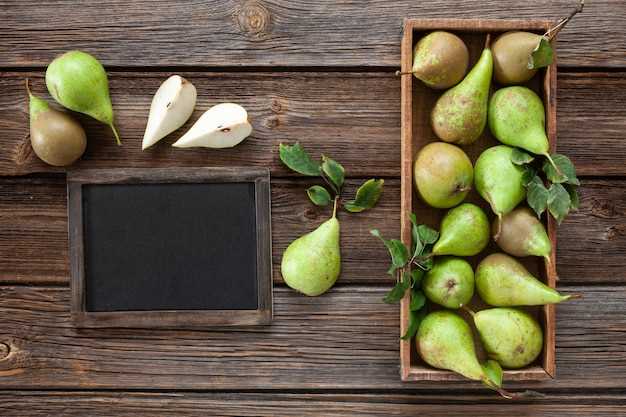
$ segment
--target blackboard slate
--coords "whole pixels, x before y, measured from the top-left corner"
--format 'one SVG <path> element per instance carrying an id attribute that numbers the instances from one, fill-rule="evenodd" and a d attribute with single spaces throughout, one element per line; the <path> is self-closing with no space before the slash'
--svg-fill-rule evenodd
<path id="1" fill-rule="evenodd" d="M 83 186 L 83 210 L 85 265 L 86 311 L 94 311 L 253 309 L 257 308 L 255 207 L 254 183 L 209 184 L 99 184 Z"/>

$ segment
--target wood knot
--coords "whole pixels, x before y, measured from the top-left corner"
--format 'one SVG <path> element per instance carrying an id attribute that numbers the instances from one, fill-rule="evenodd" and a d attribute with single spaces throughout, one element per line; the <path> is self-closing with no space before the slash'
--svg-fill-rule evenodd
<path id="1" fill-rule="evenodd" d="M 280 125 L 280 121 L 278 117 L 274 116 L 271 116 L 266 119 L 265 120 L 264 124 L 268 129 L 272 129 L 277 127 Z"/>
<path id="2" fill-rule="evenodd" d="M 11 349 L 9 345 L 3 342 L 0 342 L 0 360 L 4 359 L 8 357 L 11 351 Z"/>
<path id="3" fill-rule="evenodd" d="M 279 99 L 272 99 L 270 106 L 270 108 L 272 112 L 277 114 L 281 112 L 282 110 L 282 105 Z"/>
<path id="4" fill-rule="evenodd" d="M 616 214 L 616 210 L 614 205 L 611 201 L 603 200 L 596 200 L 598 199 L 592 201 L 591 210 L 593 216 L 606 219 L 614 217 Z"/>
<path id="5" fill-rule="evenodd" d="M 312 208 L 306 208 L 304 212 L 304 218 L 308 220 L 316 220 L 319 216 L 316 209 Z"/>
<path id="6" fill-rule="evenodd" d="M 235 13 L 235 19 L 242 32 L 253 38 L 262 38 L 263 35 L 269 32 L 271 19 L 270 13 L 264 5 L 258 1 L 246 1 Z"/>

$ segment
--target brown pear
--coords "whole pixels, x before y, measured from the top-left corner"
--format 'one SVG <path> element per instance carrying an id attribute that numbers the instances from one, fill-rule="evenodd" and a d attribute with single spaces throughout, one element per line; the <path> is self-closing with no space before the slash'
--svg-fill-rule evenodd
<path id="1" fill-rule="evenodd" d="M 421 38 L 416 45 L 413 52 L 413 58 L 414 58 L 412 70 L 413 75 L 430 87 L 436 89 L 445 89 L 457 84 L 464 76 L 468 68 L 469 62 L 469 53 L 466 45 L 459 37 L 451 33 L 443 31 L 435 31 Z"/>
<path id="2" fill-rule="evenodd" d="M 542 223 L 538 219 L 528 207 L 519 207 L 504 215 L 502 219 L 496 218 L 493 223 L 492 230 L 494 235 L 494 239 L 500 248 L 505 252 L 511 255 L 519 257 L 530 256 L 542 256 L 550 263 L 551 242 Z M 498 236 L 497 230 L 501 230 Z"/>
<path id="3" fill-rule="evenodd" d="M 495 78 L 497 82 L 508 85 L 524 83 L 532 78 L 538 70 L 528 68 L 529 59 L 533 51 L 537 46 L 543 36 L 534 33 L 518 31 L 504 33 L 498 37 L 492 46 Z"/>

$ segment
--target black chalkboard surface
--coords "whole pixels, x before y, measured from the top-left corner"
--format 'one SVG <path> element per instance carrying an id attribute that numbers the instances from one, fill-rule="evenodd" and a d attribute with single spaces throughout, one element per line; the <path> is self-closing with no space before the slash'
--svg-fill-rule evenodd
<path id="1" fill-rule="evenodd" d="M 269 202 L 269 174 L 267 170 L 240 168 L 181 168 L 145 170 L 130 169 L 77 171 L 68 174 L 68 211 L 70 227 L 70 248 L 72 263 L 72 310 L 76 325 L 84 327 L 181 327 L 266 324 L 271 318 L 271 256 Z"/>

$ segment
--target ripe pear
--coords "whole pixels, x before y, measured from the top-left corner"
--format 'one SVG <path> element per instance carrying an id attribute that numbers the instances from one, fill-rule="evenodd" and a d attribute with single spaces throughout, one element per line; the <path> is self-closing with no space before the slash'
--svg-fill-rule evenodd
<path id="1" fill-rule="evenodd" d="M 464 76 L 467 70 L 469 63 L 469 53 L 466 45 L 459 37 L 451 33 L 443 31 L 435 31 L 421 38 L 415 46 L 413 52 L 413 59 L 412 74 L 423 82 L 429 87 L 437 89 L 446 89 L 458 83 Z"/>
<path id="2" fill-rule="evenodd" d="M 53 60 L 48 66 L 46 73 L 46 83 L 48 90 L 57 102 L 68 109 L 88 115 L 110 127 L 114 134 L 118 145 L 121 145 L 120 139 L 114 125 L 114 118 L 112 106 L 109 94 L 109 89 L 107 75 L 102 65 L 94 56 L 81 51 L 75 50 L 64 53 Z"/>
<path id="3" fill-rule="evenodd" d="M 475 271 L 475 283 L 477 291 L 481 298 L 490 305 L 506 307 L 511 306 L 530 306 L 559 303 L 575 297 L 571 295 L 562 295 L 554 289 L 546 285 L 530 274 L 528 270 L 519 262 L 511 256 L 501 253 L 494 253 L 482 260 Z"/>
<path id="4" fill-rule="evenodd" d="M 463 259 L 454 257 L 442 257 L 434 259 L 433 267 L 426 273 L 422 282 L 422 289 L 429 300 L 448 308 L 457 309 L 467 304 L 472 298 L 474 291 L 474 274 L 472 268 L 468 262 Z"/>
<path id="5" fill-rule="evenodd" d="M 473 180 L 473 168 L 470 160 L 463 150 L 456 146 L 441 142 L 433 142 L 422 148 L 416 158 L 414 166 L 414 174 L 415 186 L 422 199 L 428 204 L 437 208 L 447 208 L 455 206 L 464 200 L 471 188 Z"/>
<path id="6" fill-rule="evenodd" d="M 339 242 L 340 228 L 338 219 L 334 216 L 326 221 L 313 231 L 293 241 L 287 248 L 283 254 L 281 265 L 281 273 L 286 284 L 295 290 L 309 296 L 316 296 L 325 292 L 333 286 L 339 276 L 341 263 Z"/>
<path id="7" fill-rule="evenodd" d="M 470 203 L 464 203 L 448 211 L 442 219 L 440 227 L 440 236 L 433 248 L 432 253 L 438 255 L 473 256 L 479 253 L 485 248 L 489 241 L 489 221 L 483 210 L 479 207 Z"/>
<path id="8" fill-rule="evenodd" d="M 181 127 L 189 118 L 192 114 L 195 106 L 197 95 L 195 86 L 190 82 L 184 78 L 178 75 L 172 75 L 161 84 L 154 96 L 152 101 L 148 120 L 142 143 L 142 151 L 153 145 L 166 136 Z"/>
<path id="9" fill-rule="evenodd" d="M 67 114 L 50 107 L 47 102 L 33 95 L 30 90 L 27 81 L 26 86 L 29 97 L 30 129 L 30 139 L 34 153 L 47 164 L 55 166 L 66 166 L 71 164 L 81 157 L 86 148 L 86 133 L 80 124 Z"/>
<path id="10" fill-rule="evenodd" d="M 192 127 L 177 141 L 172 146 L 181 148 L 196 147 L 223 148 L 233 147 L 249 136 L 252 131 L 252 127 L 249 122 L 247 112 L 242 106 L 232 103 L 222 103 L 212 107 L 204 113 Z"/>
<path id="11" fill-rule="evenodd" d="M 489 202 L 493 212 L 500 218 L 514 209 L 526 196 L 526 191 L 523 180 L 523 168 L 512 163 L 511 156 L 514 149 L 508 146 L 500 145 L 489 148 L 482 152 L 475 164 L 475 169 L 474 182 L 476 189 L 483 199 Z M 499 235 L 499 229 L 494 237 L 497 239 Z"/>
<path id="12" fill-rule="evenodd" d="M 549 141 L 545 131 L 545 109 L 542 101 L 536 93 L 528 88 L 520 86 L 501 88 L 493 94 L 489 103 L 489 126 L 492 133 L 499 141 L 507 145 L 518 147 L 538 155 L 543 155 L 554 165 L 549 153 Z"/>
<path id="13" fill-rule="evenodd" d="M 537 321 L 527 313 L 515 308 L 492 308 L 480 311 L 472 315 L 482 343 L 487 353 L 488 357 L 497 361 L 504 367 L 515 369 L 524 367 L 534 362 L 541 352 L 543 345 L 543 333 L 541 327 Z"/>
<path id="14" fill-rule="evenodd" d="M 519 207 L 500 218 L 496 218 L 492 226 L 492 231 L 495 236 L 500 229 L 500 235 L 494 239 L 500 248 L 505 252 L 511 255 L 519 257 L 532 256 L 542 256 L 550 263 L 551 243 L 544 226 L 528 207 Z"/>
<path id="15" fill-rule="evenodd" d="M 494 70 L 495 80 L 500 83 L 508 85 L 513 84 L 521 84 L 531 79 L 538 70 L 528 68 L 529 60 L 530 56 L 541 40 L 542 36 L 537 34 L 519 31 L 513 31 L 502 34 L 496 39 L 492 48 L 493 52 Z"/>
<path id="16" fill-rule="evenodd" d="M 486 124 L 489 92 L 492 75 L 493 63 L 491 51 L 489 47 L 489 35 L 486 45 L 479 60 L 465 78 L 458 84 L 444 93 L 437 101 L 431 113 L 431 122 L 433 130 L 438 137 L 444 141 L 464 145 L 473 143 L 482 133 Z"/>

